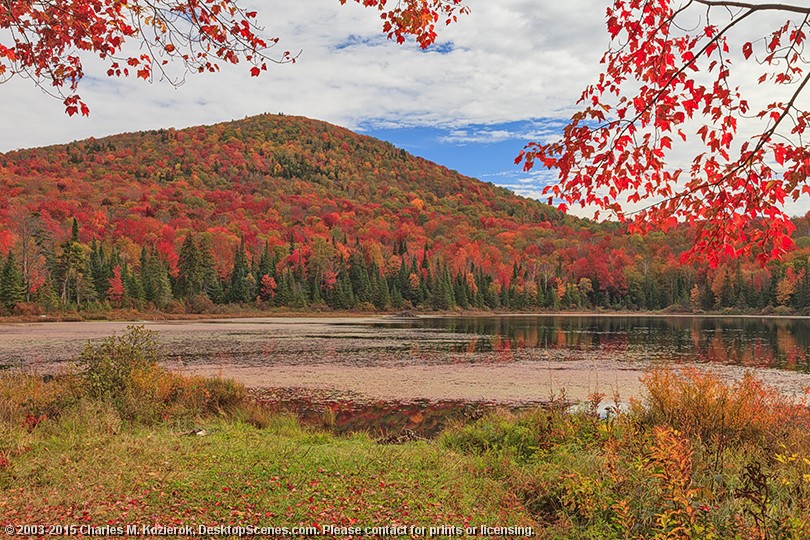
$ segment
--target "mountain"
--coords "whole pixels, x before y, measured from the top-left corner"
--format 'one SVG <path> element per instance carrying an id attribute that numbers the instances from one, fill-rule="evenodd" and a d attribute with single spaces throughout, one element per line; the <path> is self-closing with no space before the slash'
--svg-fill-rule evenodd
<path id="1" fill-rule="evenodd" d="M 97 303 L 165 307 L 170 303 L 206 294 L 214 302 L 255 302 L 302 305 L 325 303 L 333 307 L 354 307 L 365 301 L 384 308 L 421 304 L 444 309 L 452 307 L 604 306 L 657 308 L 675 304 L 689 305 L 693 287 L 700 284 L 701 305 L 711 303 L 713 278 L 674 264 L 687 242 L 686 234 L 631 238 L 619 224 L 593 222 L 565 216 L 552 207 L 416 157 L 388 143 L 316 120 L 280 115 L 263 115 L 217 125 L 126 134 L 0 154 L 0 253 L 13 253 L 10 272 L 17 268 L 28 299 L 41 302 L 36 291 L 57 305 Z M 728 271 L 731 293 L 718 304 L 736 302 L 742 287 Z M 0 293 L 7 307 L 23 302 L 8 284 Z M 758 278 L 757 286 L 774 281 L 769 273 Z M 751 266 L 740 281 L 759 272 Z"/>

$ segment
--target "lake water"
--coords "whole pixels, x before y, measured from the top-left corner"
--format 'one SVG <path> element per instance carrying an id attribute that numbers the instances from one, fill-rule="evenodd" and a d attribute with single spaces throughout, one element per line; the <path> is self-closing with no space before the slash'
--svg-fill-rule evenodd
<path id="1" fill-rule="evenodd" d="M 735 317 L 688 317 L 612 316 L 525 316 L 429 318 L 406 322 L 388 323 L 389 326 L 451 333 L 457 336 L 468 336 L 455 345 L 455 350 L 473 352 L 512 351 L 526 349 L 541 349 L 563 351 L 568 358 L 576 358 L 585 353 L 596 353 L 626 361 L 686 361 L 757 367 L 765 367 L 810 372 L 810 319 Z"/>
<path id="2" fill-rule="evenodd" d="M 672 364 L 710 367 L 729 380 L 737 380 L 747 369 L 755 369 L 768 382 L 795 396 L 810 384 L 810 320 L 792 318 L 645 316 L 538 316 L 516 315 L 463 317 L 273 318 L 138 323 L 158 333 L 170 368 L 190 374 L 221 375 L 243 381 L 261 399 L 312 418 L 331 408 L 338 425 L 349 425 L 360 417 L 385 418 L 386 425 L 413 428 L 432 426 L 451 415 L 475 416 L 480 409 L 499 404 L 516 406 L 544 402 L 561 395 L 579 400 L 596 391 L 625 399 L 643 392 L 638 379 L 649 366 Z M 111 322 L 17 324 L 0 326 L 0 366 L 29 368 L 44 373 L 57 371 L 69 365 L 87 342 L 124 330 L 128 323 Z"/>

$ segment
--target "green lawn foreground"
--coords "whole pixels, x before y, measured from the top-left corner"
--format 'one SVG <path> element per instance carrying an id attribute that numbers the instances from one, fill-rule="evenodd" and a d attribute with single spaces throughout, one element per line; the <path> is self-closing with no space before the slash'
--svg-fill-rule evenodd
<path id="1" fill-rule="evenodd" d="M 62 530 L 72 536 L 101 537 L 119 527 L 137 526 L 142 537 L 154 536 L 141 527 L 261 526 L 296 538 L 294 527 L 307 527 L 325 537 L 461 537 L 503 537 L 495 527 L 520 527 L 543 539 L 810 538 L 810 416 L 806 402 L 790 401 L 750 376 L 730 386 L 709 372 L 652 371 L 645 379 L 648 394 L 643 402 L 603 419 L 596 413 L 600 395 L 573 413 L 563 402 L 516 414 L 500 410 L 472 423 L 451 425 L 435 440 L 381 445 L 367 434 L 336 436 L 321 428 L 302 426 L 293 416 L 271 413 L 249 399 L 243 387 L 229 380 L 184 377 L 161 369 L 154 336 L 138 327 L 86 349 L 80 358 L 81 372 L 51 379 L 18 372 L 0 372 L 0 526 L 45 525 L 64 529 L 17 529 L 31 538 Z M 202 536 L 237 537 L 226 529 Z"/>

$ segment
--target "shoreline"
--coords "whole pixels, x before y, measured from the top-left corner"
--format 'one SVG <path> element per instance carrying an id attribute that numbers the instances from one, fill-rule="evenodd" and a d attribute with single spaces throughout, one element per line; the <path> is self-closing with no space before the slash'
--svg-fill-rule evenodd
<path id="1" fill-rule="evenodd" d="M 54 315 L 0 316 L 0 327 L 20 324 L 43 323 L 90 323 L 117 322 L 140 323 L 184 321 L 195 322 L 218 321 L 232 321 L 256 319 L 358 319 L 369 318 L 385 320 L 459 318 L 483 318 L 506 317 L 510 318 L 531 317 L 615 317 L 675 318 L 682 319 L 691 318 L 702 319 L 711 318 L 795 320 L 810 320 L 810 315 L 788 315 L 714 312 L 696 313 L 677 312 L 669 313 L 658 311 L 555 311 L 544 312 L 488 311 L 468 311 L 458 312 L 423 312 L 413 311 L 403 316 L 401 311 L 371 312 L 349 311 L 254 311 L 235 313 L 215 313 L 193 314 L 150 312 L 111 312 L 102 317 L 92 313 L 85 318 L 79 313 Z"/>

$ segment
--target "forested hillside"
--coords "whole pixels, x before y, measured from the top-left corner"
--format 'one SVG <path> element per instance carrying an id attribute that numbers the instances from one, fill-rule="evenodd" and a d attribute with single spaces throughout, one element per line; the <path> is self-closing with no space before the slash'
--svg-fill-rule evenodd
<path id="1" fill-rule="evenodd" d="M 566 216 L 548 206 L 449 170 L 382 142 L 326 123 L 298 117 L 265 115 L 212 126 L 118 135 L 57 146 L 0 154 L 0 303 L 5 313 L 124 307 L 206 313 L 225 303 L 270 307 L 353 309 L 587 309 L 591 308 L 712 310 L 724 308 L 802 310 L 810 309 L 810 214 L 797 220 L 796 248 L 785 261 L 762 268 L 752 261 L 736 261 L 711 269 L 698 264 L 681 267 L 679 257 L 689 244 L 689 230 L 643 237 L 629 236 L 619 223 L 595 223 Z"/>

